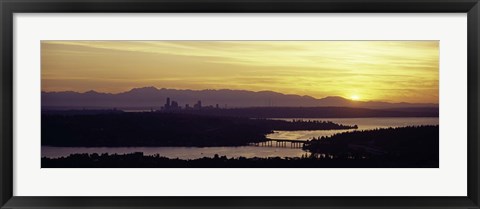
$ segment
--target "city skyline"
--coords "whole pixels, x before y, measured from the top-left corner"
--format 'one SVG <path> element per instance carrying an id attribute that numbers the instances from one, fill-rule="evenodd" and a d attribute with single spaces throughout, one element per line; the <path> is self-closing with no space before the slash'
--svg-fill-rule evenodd
<path id="1" fill-rule="evenodd" d="M 42 91 L 73 91 L 82 92 L 93 90 L 100 92 L 113 93 L 124 92 L 136 87 L 153 86 L 159 88 L 186 89 L 198 90 L 207 89 L 228 89 L 258 91 L 272 91 L 288 94 L 306 95 L 318 98 L 333 96 L 340 96 L 351 100 L 424 103 L 438 103 L 438 41 L 147 41 L 42 41 Z"/>

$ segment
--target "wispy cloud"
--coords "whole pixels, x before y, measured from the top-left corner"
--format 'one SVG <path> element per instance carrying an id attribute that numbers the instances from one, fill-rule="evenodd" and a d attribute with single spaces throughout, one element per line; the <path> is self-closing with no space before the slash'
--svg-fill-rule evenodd
<path id="1" fill-rule="evenodd" d="M 355 94 L 366 100 L 377 100 L 423 102 L 438 102 L 438 42 L 434 41 L 42 41 L 42 90 L 84 90 L 94 87 L 100 90 L 115 92 L 127 90 L 132 86 L 154 85 L 158 87 L 199 89 L 204 88 L 225 88 L 255 90 L 273 90 L 287 93 L 306 94 L 316 97 L 335 95 L 348 97 Z M 74 85 L 67 82 L 68 78 L 77 78 Z M 423 99 L 426 94 L 437 96 Z"/>

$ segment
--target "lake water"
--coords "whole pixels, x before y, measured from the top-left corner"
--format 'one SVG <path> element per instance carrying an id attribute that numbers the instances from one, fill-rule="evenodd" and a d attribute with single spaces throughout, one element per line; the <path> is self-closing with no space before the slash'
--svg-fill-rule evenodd
<path id="1" fill-rule="evenodd" d="M 297 118 L 275 118 L 275 120 L 285 120 L 289 121 L 296 120 L 314 120 L 331 121 L 335 123 L 346 125 L 357 125 L 359 129 L 341 130 L 329 130 L 307 131 L 276 131 L 272 134 L 267 135 L 267 138 L 276 139 L 280 139 L 301 140 L 310 139 L 313 137 L 330 136 L 334 134 L 339 133 L 350 131 L 359 130 L 369 130 L 377 128 L 400 127 L 408 126 L 429 125 L 439 125 L 439 118 L 431 118 L 433 117 L 423 118 L 413 117 L 411 118 L 311 118 L 307 119 Z"/>
<path id="2" fill-rule="evenodd" d="M 86 153 L 91 154 L 95 153 L 124 154 L 135 152 L 142 152 L 146 155 L 152 155 L 159 154 L 166 157 L 184 159 L 194 159 L 206 157 L 213 157 L 216 153 L 220 156 L 235 157 L 248 157 L 246 158 L 257 157 L 263 158 L 270 157 L 300 157 L 308 153 L 300 149 L 295 149 L 288 147 L 265 147 L 251 146 L 229 147 L 117 147 L 95 147 L 91 148 L 85 147 L 54 147 L 42 146 L 42 156 L 46 157 L 55 158 L 66 156 L 75 153 Z"/>
<path id="3" fill-rule="evenodd" d="M 151 155 L 158 154 L 169 158 L 190 159 L 195 159 L 205 157 L 213 157 L 216 153 L 220 156 L 235 157 L 259 157 L 263 158 L 268 157 L 300 157 L 309 153 L 299 148 L 293 148 L 288 144 L 284 147 L 272 147 L 266 146 L 262 147 L 256 146 L 224 147 L 95 147 L 91 148 L 83 147 L 54 147 L 42 146 L 42 157 L 56 158 L 77 153 L 87 153 L 91 154 L 96 153 L 123 154 L 135 152 L 142 152 L 146 155 Z M 359 130 L 366 130 L 378 128 L 399 127 L 417 125 L 439 125 L 439 118 L 310 118 L 305 120 L 315 120 L 330 121 L 346 125 L 357 125 Z M 267 135 L 267 138 L 276 139 L 283 139 L 300 140 L 311 139 L 312 137 L 327 136 L 334 134 L 354 130 L 325 130 L 323 131 L 275 131 L 274 133 Z M 278 120 L 293 120 L 302 118 L 290 118 L 288 119 L 275 119 Z"/>

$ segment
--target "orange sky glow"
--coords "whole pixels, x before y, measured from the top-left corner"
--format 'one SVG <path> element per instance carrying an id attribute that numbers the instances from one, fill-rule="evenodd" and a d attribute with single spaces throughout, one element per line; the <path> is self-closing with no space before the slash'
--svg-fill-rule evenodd
<path id="1" fill-rule="evenodd" d="M 114 93 L 127 91 L 133 88 L 151 86 L 159 88 L 190 89 L 198 90 L 205 89 L 233 89 L 259 91 L 267 90 L 288 94 L 308 95 L 317 98 L 329 96 L 341 96 L 351 100 L 428 103 L 439 103 L 439 41 L 434 41 L 41 41 L 41 59 L 42 91 L 74 91 L 83 92 L 91 90 Z"/>

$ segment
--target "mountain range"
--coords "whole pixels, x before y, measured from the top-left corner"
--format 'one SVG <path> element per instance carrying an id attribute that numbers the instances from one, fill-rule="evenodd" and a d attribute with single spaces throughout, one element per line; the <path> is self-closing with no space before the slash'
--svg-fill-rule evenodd
<path id="1" fill-rule="evenodd" d="M 72 109 L 83 108 L 108 108 L 131 109 L 138 109 L 149 108 L 158 109 L 166 103 L 166 99 L 169 98 L 183 107 L 187 104 L 191 106 L 201 100 L 203 107 L 208 105 L 232 108 L 251 107 L 349 107 L 379 109 L 400 108 L 438 108 L 438 104 L 430 103 L 395 103 L 376 101 L 355 101 L 337 96 L 331 96 L 319 99 L 309 96 L 303 96 L 291 94 L 286 94 L 270 91 L 262 91 L 232 90 L 228 89 L 212 90 L 182 90 L 151 87 L 145 87 L 141 88 L 134 88 L 129 91 L 118 93 L 103 93 L 94 91 L 80 92 L 69 91 L 55 92 L 42 92 L 41 96 L 42 108 L 68 108 Z"/>

